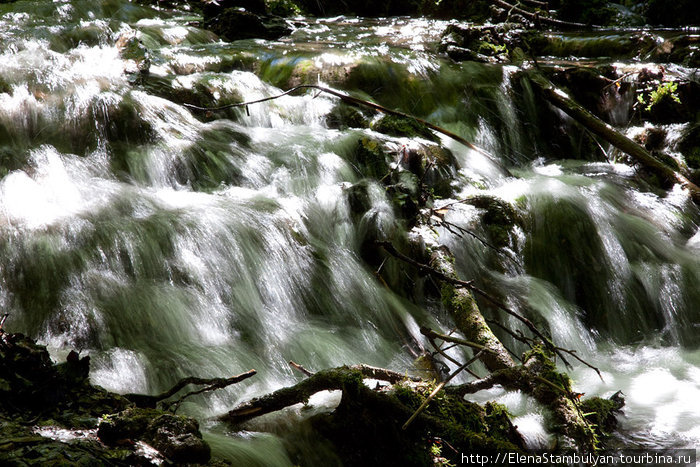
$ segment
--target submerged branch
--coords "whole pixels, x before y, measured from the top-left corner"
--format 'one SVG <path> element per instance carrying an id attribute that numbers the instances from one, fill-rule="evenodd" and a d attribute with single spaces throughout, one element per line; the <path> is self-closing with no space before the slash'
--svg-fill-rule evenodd
<path id="1" fill-rule="evenodd" d="M 466 146 L 488 158 L 509 176 L 511 176 L 510 172 L 497 161 L 495 157 L 483 149 L 462 137 L 452 132 L 418 117 L 403 112 L 397 111 L 369 101 L 351 96 L 320 85 L 305 84 L 296 86 L 278 95 L 240 103 L 235 103 L 217 107 L 202 107 L 185 103 L 184 106 L 197 110 L 204 111 L 214 111 L 223 110 L 236 107 L 245 107 L 252 104 L 260 103 L 280 98 L 302 89 L 315 89 L 321 92 L 327 93 L 339 98 L 346 103 L 363 106 L 390 115 L 411 119 Z"/>

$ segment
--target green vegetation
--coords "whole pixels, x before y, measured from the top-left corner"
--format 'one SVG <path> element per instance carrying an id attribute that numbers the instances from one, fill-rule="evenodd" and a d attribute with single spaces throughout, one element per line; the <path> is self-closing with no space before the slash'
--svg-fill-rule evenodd
<path id="1" fill-rule="evenodd" d="M 657 88 L 650 93 L 648 99 L 644 97 L 644 94 L 637 95 L 637 99 L 640 104 L 646 106 L 645 111 L 651 111 L 653 107 L 663 101 L 672 101 L 681 104 L 681 101 L 677 93 L 678 88 L 678 84 L 672 80 L 668 82 L 660 83 Z"/>

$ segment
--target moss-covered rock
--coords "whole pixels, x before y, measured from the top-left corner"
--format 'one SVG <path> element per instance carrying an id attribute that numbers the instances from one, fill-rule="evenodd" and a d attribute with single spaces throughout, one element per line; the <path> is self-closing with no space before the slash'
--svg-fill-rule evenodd
<path id="1" fill-rule="evenodd" d="M 503 62 L 508 60 L 508 43 L 510 39 L 507 28 L 503 26 L 476 26 L 469 24 L 455 23 L 448 25 L 442 36 L 439 50 L 446 53 L 451 58 L 456 61 Z"/>
<path id="2" fill-rule="evenodd" d="M 98 427 L 97 434 L 101 441 L 109 445 L 117 445 L 128 440 L 142 440 L 156 449 L 173 462 L 180 463 L 205 463 L 209 461 L 211 456 L 210 447 L 203 441 L 197 421 L 192 418 L 165 413 L 159 410 L 134 408 L 132 407 L 122 412 L 101 417 Z"/>
<path id="3" fill-rule="evenodd" d="M 517 226 L 523 227 L 523 221 L 522 217 L 514 207 L 505 201 L 495 197 L 486 195 L 480 195 L 467 198 L 464 202 L 477 208 L 484 210 L 485 212 L 482 218 L 482 222 L 489 235 L 490 242 L 495 246 L 500 248 L 511 246 L 512 242 L 513 228 Z"/>
<path id="4" fill-rule="evenodd" d="M 700 169 L 700 124 L 694 124 L 684 131 L 682 138 L 679 144 L 679 148 L 684 157 L 687 166 L 693 169 Z"/>
<path id="5" fill-rule="evenodd" d="M 620 413 L 625 401 L 619 392 L 609 398 L 591 397 L 584 399 L 581 403 L 580 408 L 586 418 L 593 426 L 597 432 L 599 437 L 607 436 L 618 426 L 618 421 L 616 416 Z"/>
<path id="6" fill-rule="evenodd" d="M 365 114 L 357 107 L 341 102 L 334 106 L 330 113 L 326 117 L 326 125 L 330 128 L 341 129 L 341 130 L 349 128 L 369 128 L 369 120 Z"/>
<path id="7" fill-rule="evenodd" d="M 438 142 L 438 137 L 427 127 L 413 118 L 393 115 L 385 115 L 372 125 L 372 130 L 392 136 L 408 137 L 411 138 L 420 137 L 431 141 Z"/>
<path id="8" fill-rule="evenodd" d="M 494 426 L 488 424 L 493 421 L 479 405 L 441 393 L 433 399 L 423 413 L 405 431 L 400 428 L 426 398 L 435 385 L 427 383 L 412 385 L 407 383 L 396 385 L 387 391 L 374 391 L 359 385 L 356 392 L 344 391 L 340 406 L 331 414 L 317 417 L 313 420 L 314 427 L 326 438 L 332 442 L 344 465 L 394 465 L 423 466 L 432 464 L 431 445 L 436 438 L 446 441 L 459 452 L 488 452 L 521 451 L 523 446 L 512 441 Z M 459 454 L 443 450 L 441 455 L 453 462 L 461 462 Z M 520 438 L 516 434 L 513 439 Z"/>
<path id="9" fill-rule="evenodd" d="M 90 385 L 88 377 L 90 359 L 71 351 L 65 363 L 54 365 L 45 347 L 36 344 L 32 339 L 20 334 L 8 334 L 0 331 L 0 464 L 5 465 L 128 465 L 148 465 L 150 461 L 134 450 L 133 441 L 144 441 L 160 452 L 165 458 L 178 464 L 193 463 L 207 463 L 210 459 L 210 448 L 202 439 L 197 422 L 193 419 L 156 410 L 133 408 L 131 403 L 123 397 Z M 94 431 L 109 447 L 97 442 L 94 437 Z M 120 440 L 130 440 L 127 444 L 119 444 Z M 71 441 L 59 441 L 68 437 Z"/>

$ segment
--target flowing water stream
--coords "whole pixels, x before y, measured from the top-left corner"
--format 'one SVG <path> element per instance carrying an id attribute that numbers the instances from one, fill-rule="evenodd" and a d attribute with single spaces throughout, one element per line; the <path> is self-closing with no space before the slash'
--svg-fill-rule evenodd
<path id="1" fill-rule="evenodd" d="M 418 305 L 385 289 L 361 257 L 364 229 L 390 232 L 398 223 L 382 185 L 369 181 L 370 209 L 360 223 L 354 221 L 346 190 L 361 179 L 351 157 L 359 137 L 388 138 L 365 129 L 331 129 L 326 119 L 338 101 L 328 95 L 300 94 L 207 116 L 180 105 L 190 99 L 212 104 L 268 97 L 303 81 L 335 86 L 442 125 L 487 149 L 516 175 L 512 177 L 484 156 L 445 138 L 458 161 L 457 197 L 487 193 L 515 203 L 527 224 L 498 255 L 477 240 L 438 229 L 439 239 L 454 251 L 462 276 L 490 284 L 507 302 L 549 328 L 556 343 L 575 350 L 602 370 L 604 381 L 582 364 L 572 371 L 577 391 L 606 397 L 620 389 L 628 396 L 619 442 L 629 447 L 696 446 L 700 441 L 700 358 L 696 337 L 700 320 L 700 213 L 679 187 L 661 195 L 640 184 L 632 168 L 621 163 L 570 159 L 568 153 L 542 158 L 533 131 L 523 131 L 528 113 L 512 103 L 511 75 L 516 67 L 449 62 L 434 50 L 446 22 L 420 19 L 361 20 L 350 18 L 299 20 L 296 31 L 279 41 L 246 40 L 227 43 L 192 25 L 188 11 L 158 11 L 125 1 L 20 1 L 0 6 L 0 305 L 11 314 L 6 327 L 37 337 L 59 359 L 74 347 L 92 356 L 91 381 L 117 392 L 160 392 L 183 376 L 221 377 L 256 368 L 259 375 L 243 384 L 185 403 L 184 411 L 205 420 L 245 400 L 299 380 L 286 362 L 291 359 L 315 369 L 362 362 L 403 371 L 412 370 L 414 357 L 408 348 L 422 342 L 417 323 L 447 323 L 428 302 Z M 290 465 L 278 437 L 255 432 L 231 434 L 223 426 L 204 423 L 215 452 L 240 462 Z M 506 402 L 531 446 L 548 447 L 543 414 L 532 400 L 496 389 L 478 397 Z M 480 210 L 463 204 L 447 214 L 450 221 L 480 233 Z M 134 73 L 146 55 L 128 59 L 117 39 L 139 38 L 138 52 L 147 50 L 150 74 Z M 398 152 L 407 139 L 387 138 Z"/>

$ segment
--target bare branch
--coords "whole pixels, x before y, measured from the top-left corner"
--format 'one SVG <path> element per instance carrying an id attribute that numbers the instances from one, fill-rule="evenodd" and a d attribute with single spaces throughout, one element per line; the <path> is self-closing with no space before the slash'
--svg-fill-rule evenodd
<path id="1" fill-rule="evenodd" d="M 302 89 L 315 89 L 332 95 L 339 98 L 343 101 L 356 105 L 361 105 L 386 114 L 397 116 L 414 120 L 434 131 L 444 135 L 483 155 L 488 158 L 509 176 L 511 175 L 509 171 L 502 166 L 498 160 L 484 149 L 480 148 L 464 138 L 452 132 L 420 118 L 399 111 L 393 110 L 378 104 L 362 99 L 347 95 L 329 88 L 317 85 L 305 84 L 296 86 L 278 95 L 241 103 L 235 103 L 217 107 L 202 107 L 185 103 L 184 106 L 197 110 L 204 111 L 214 111 L 223 110 L 236 107 L 244 107 L 253 104 L 260 103 L 276 99 L 290 94 Z"/>
<path id="2" fill-rule="evenodd" d="M 312 372 L 301 365 L 293 361 L 289 361 L 288 364 L 298 371 L 309 377 L 314 375 L 314 372 Z"/>
<path id="3" fill-rule="evenodd" d="M 169 398 L 190 384 L 199 385 L 207 385 L 207 387 L 187 394 L 178 400 L 180 402 L 187 397 L 204 392 L 223 388 L 238 383 L 255 375 L 257 371 L 253 369 L 249 371 L 230 378 L 215 378 L 207 379 L 195 377 L 189 377 L 182 379 L 167 391 L 155 396 L 139 394 L 127 394 L 125 397 L 140 407 L 155 407 L 157 403 Z"/>

